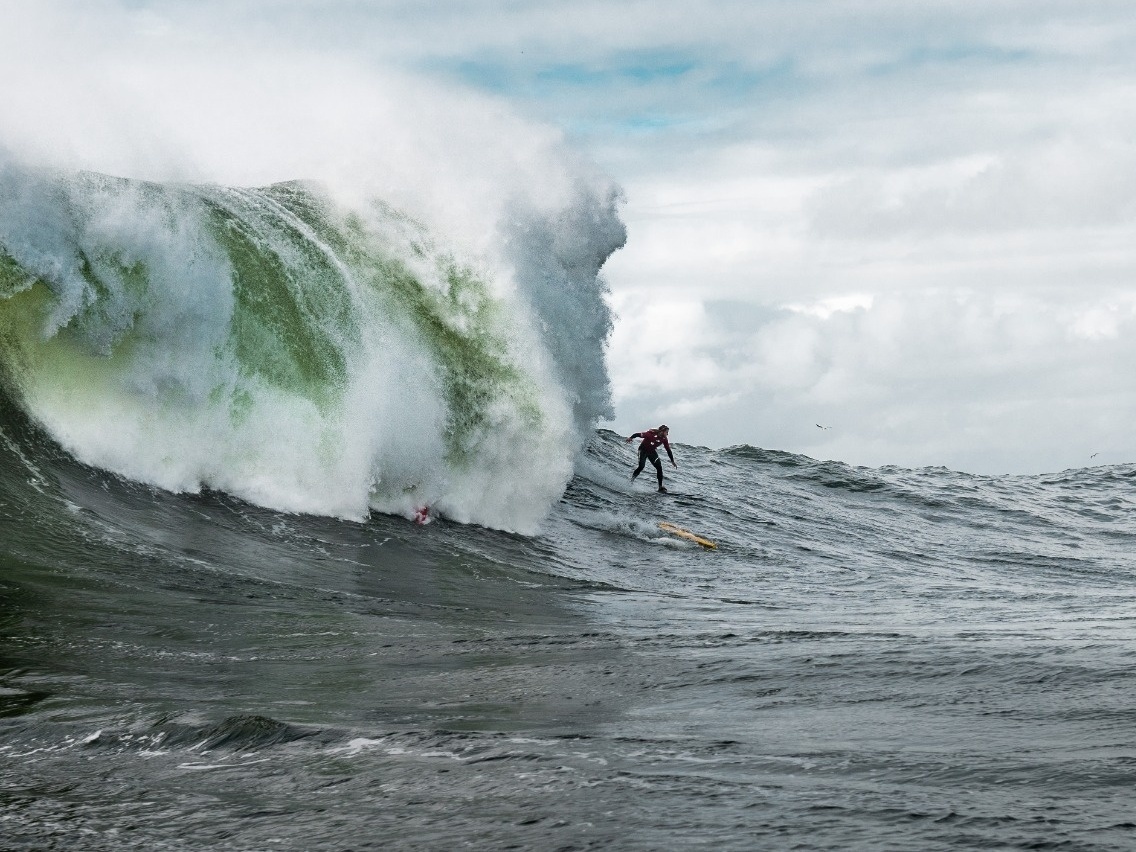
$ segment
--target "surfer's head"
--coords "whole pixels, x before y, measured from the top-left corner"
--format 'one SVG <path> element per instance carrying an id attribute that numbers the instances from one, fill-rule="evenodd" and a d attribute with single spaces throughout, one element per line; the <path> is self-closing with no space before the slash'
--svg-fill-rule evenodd
<path id="1" fill-rule="evenodd" d="M 661 433 L 669 433 L 669 427 L 664 424 L 658 427 L 657 431 Z"/>

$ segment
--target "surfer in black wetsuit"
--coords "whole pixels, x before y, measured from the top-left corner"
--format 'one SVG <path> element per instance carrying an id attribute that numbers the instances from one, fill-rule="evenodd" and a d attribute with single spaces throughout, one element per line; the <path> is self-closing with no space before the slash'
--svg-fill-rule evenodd
<path id="1" fill-rule="evenodd" d="M 656 468 L 658 483 L 658 491 L 662 493 L 668 493 L 663 484 L 663 468 L 656 449 L 661 444 L 665 449 L 673 466 L 678 469 L 668 439 L 669 427 L 664 424 L 655 429 L 651 429 L 636 433 L 627 438 L 625 442 L 630 443 L 636 437 L 640 438 L 638 466 L 632 473 L 632 482 L 643 470 L 648 459 Z"/>

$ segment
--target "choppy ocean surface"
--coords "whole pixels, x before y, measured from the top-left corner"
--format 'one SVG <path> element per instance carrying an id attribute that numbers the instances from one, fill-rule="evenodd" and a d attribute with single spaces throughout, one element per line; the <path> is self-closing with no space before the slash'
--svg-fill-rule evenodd
<path id="1" fill-rule="evenodd" d="M 745 446 L 714 451 L 679 443 L 668 497 L 628 475 L 635 457 L 621 437 L 592 427 L 611 411 L 602 349 L 612 322 L 599 269 L 624 238 L 612 186 L 567 178 L 559 195 L 508 203 L 474 257 L 380 200 L 358 201 L 303 182 L 244 189 L 39 171 L 0 160 L 0 848 L 6 850 L 735 849 L 943 850 L 1136 848 L 1136 659 L 1134 465 L 1025 477 L 979 477 L 944 470 L 863 469 Z M 712 551 L 663 532 L 666 521 L 718 542 Z M 419 527 L 410 519 L 426 505 L 435 521 Z"/>
<path id="2" fill-rule="evenodd" d="M 178 496 L 82 466 L 9 417 L 0 451 L 0 831 L 5 849 L 499 849 L 1132 849 L 1136 844 L 1132 791 L 1136 780 L 1132 492 L 1136 466 L 1106 467 L 1043 476 L 981 477 L 941 470 L 866 469 L 747 447 L 716 451 L 679 444 L 671 497 L 627 481 L 632 453 L 617 435 L 601 431 L 590 440 L 566 492 L 534 536 L 522 536 L 443 520 L 424 526 L 381 514 L 356 522 L 269 511 L 215 492 Z M 665 519 L 718 541 L 712 552 L 659 531 Z"/>

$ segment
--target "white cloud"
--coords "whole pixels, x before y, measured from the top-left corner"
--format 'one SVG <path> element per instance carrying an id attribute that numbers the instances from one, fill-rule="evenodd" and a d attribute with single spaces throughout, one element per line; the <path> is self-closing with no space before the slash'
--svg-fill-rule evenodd
<path id="1" fill-rule="evenodd" d="M 1010 471 L 1035 462 L 1040 449 L 1052 469 L 1084 463 L 1088 453 L 1105 446 L 1122 453 L 1136 407 L 1129 366 L 1136 354 L 1136 316 L 1131 299 L 1059 304 L 1041 299 L 980 294 L 918 292 L 877 297 L 872 304 L 842 311 L 777 313 L 732 345 L 748 355 L 739 364 L 720 364 L 713 388 L 638 387 L 627 402 L 669 420 L 678 440 L 719 444 L 747 442 L 862 463 L 946 464 L 961 468 Z M 672 401 L 671 415 L 659 399 Z M 834 426 L 818 432 L 815 423 Z M 747 431 L 737 438 L 740 423 Z"/>
<path id="2" fill-rule="evenodd" d="M 875 298 L 872 294 L 850 294 L 825 298 L 810 304 L 789 304 L 784 306 L 787 310 L 815 317 L 824 320 L 839 312 L 849 312 L 857 310 L 866 310 L 871 308 Z"/>

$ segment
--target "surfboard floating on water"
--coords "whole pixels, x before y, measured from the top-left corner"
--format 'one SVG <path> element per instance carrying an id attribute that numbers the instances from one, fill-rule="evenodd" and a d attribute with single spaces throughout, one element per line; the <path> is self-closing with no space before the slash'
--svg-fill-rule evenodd
<path id="1" fill-rule="evenodd" d="M 707 549 L 716 549 L 717 545 L 714 542 L 699 536 L 689 531 L 667 522 L 659 522 L 659 528 L 664 531 L 685 539 L 692 541 Z"/>

